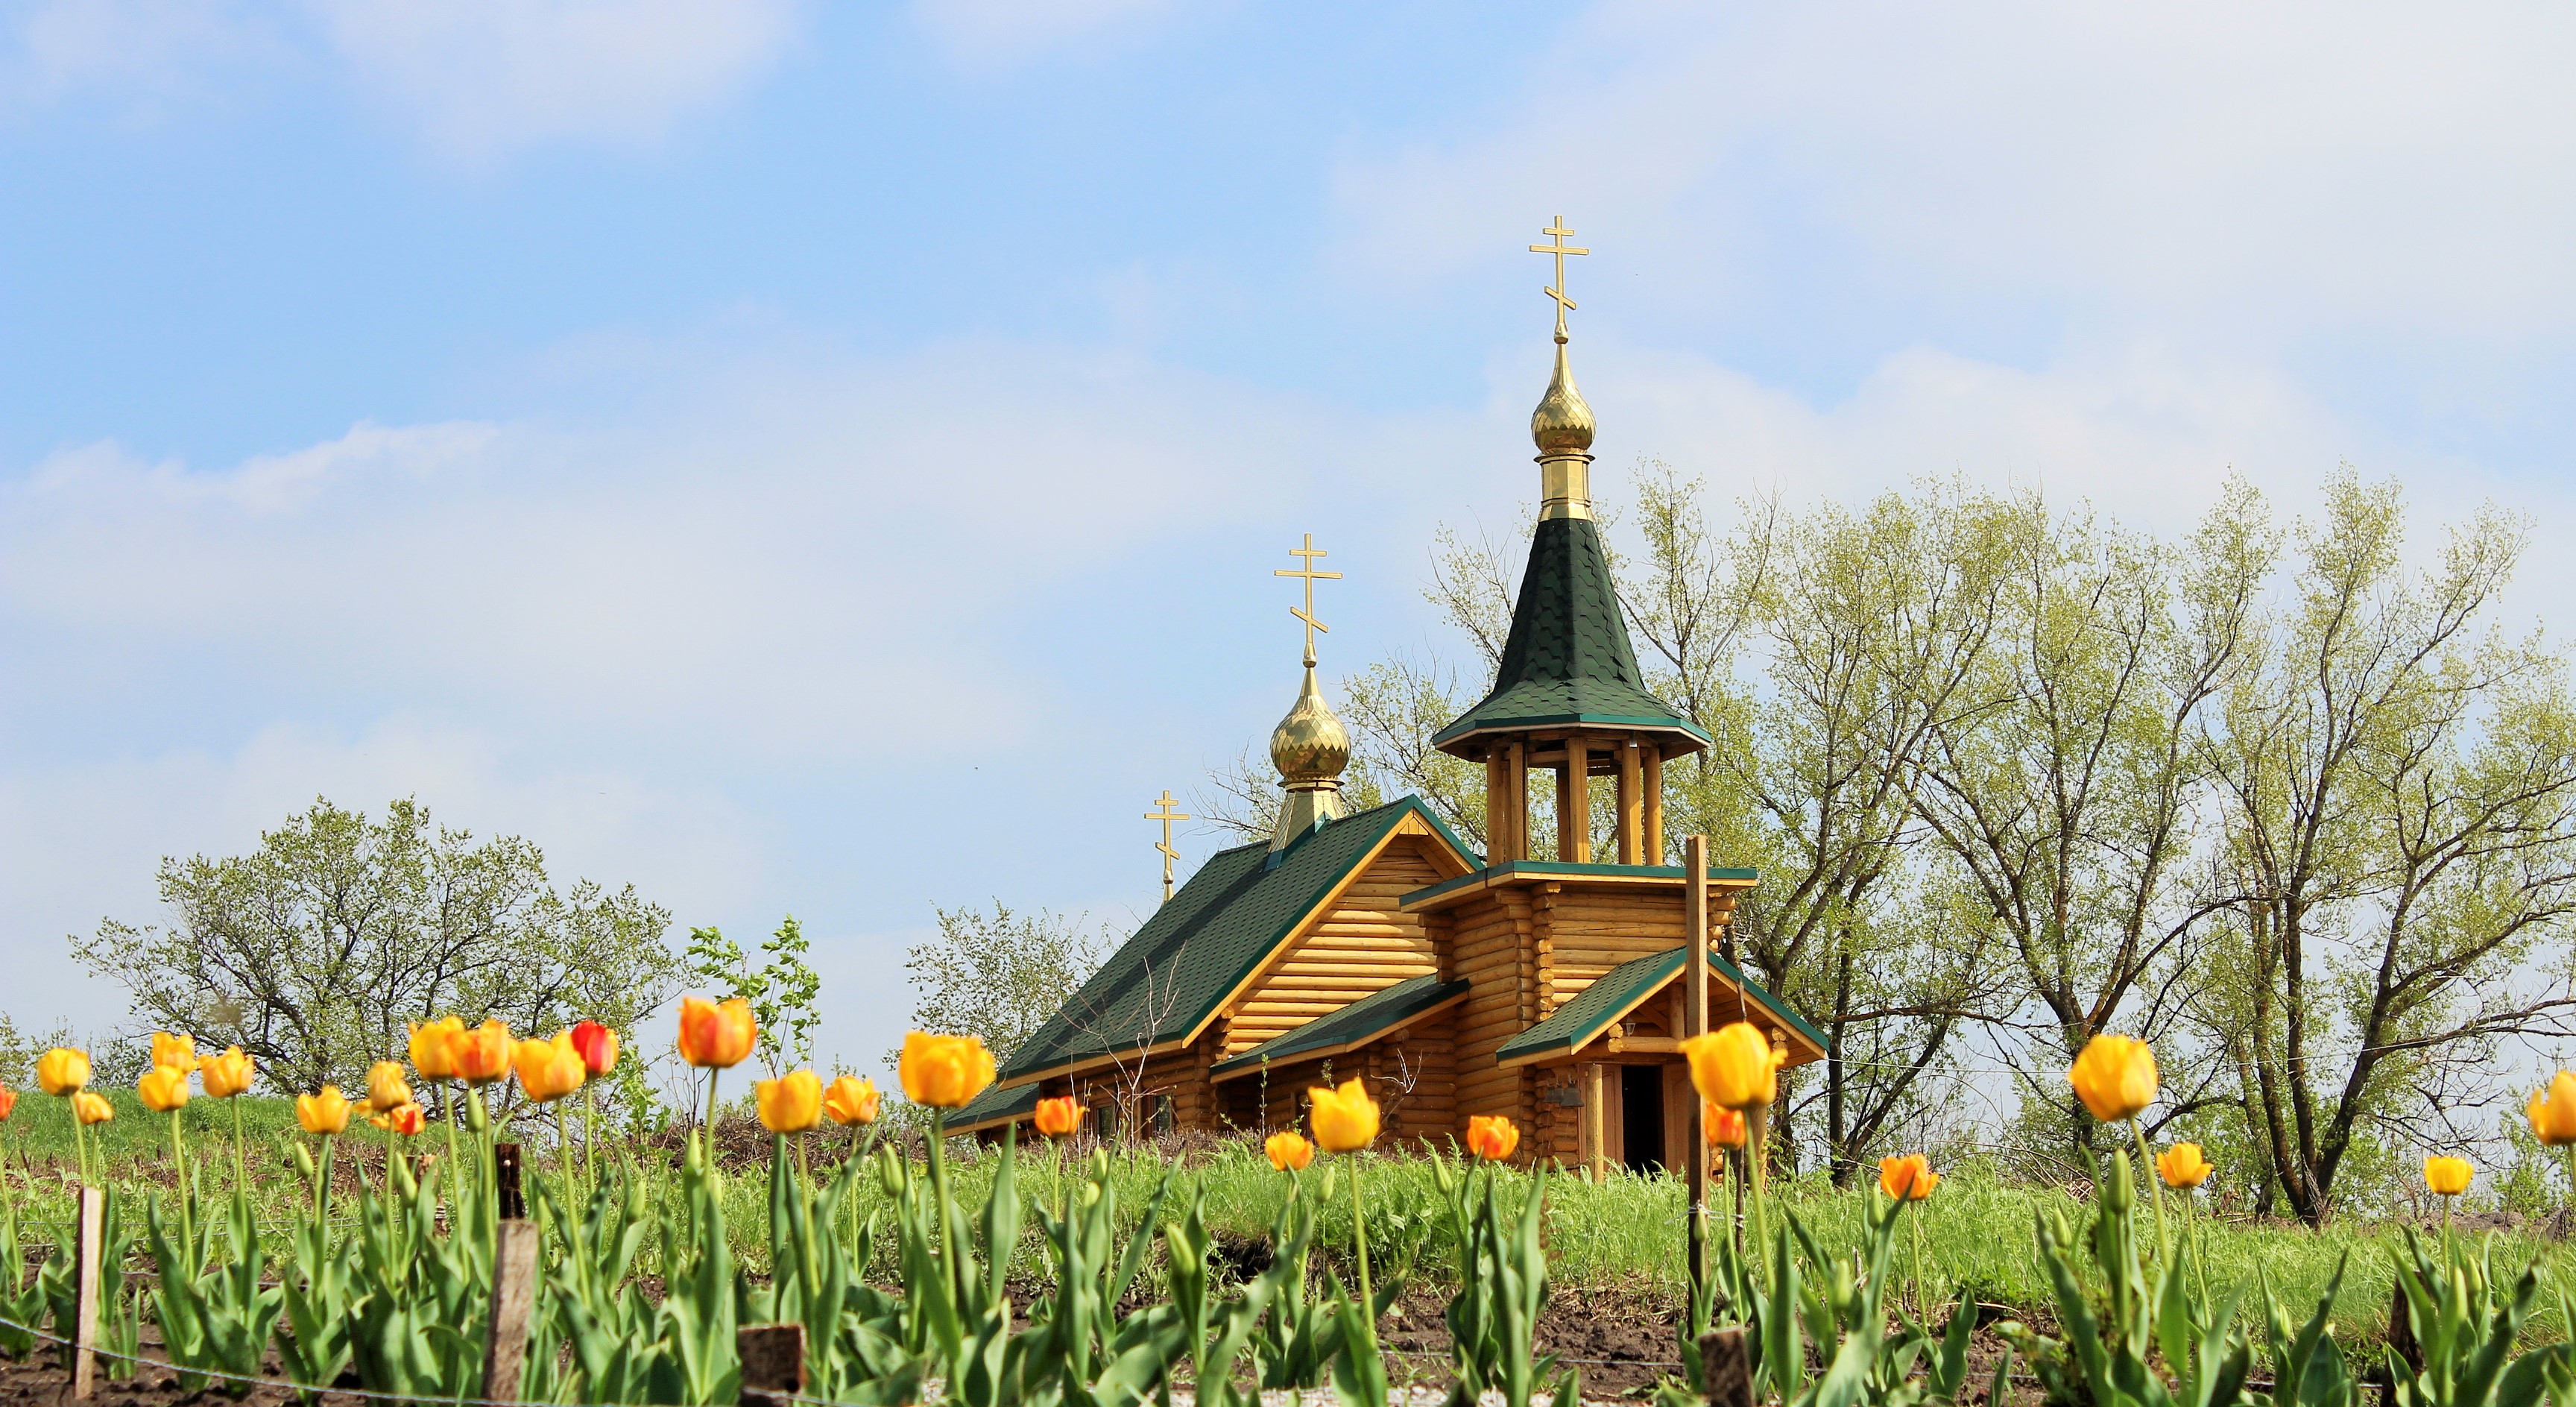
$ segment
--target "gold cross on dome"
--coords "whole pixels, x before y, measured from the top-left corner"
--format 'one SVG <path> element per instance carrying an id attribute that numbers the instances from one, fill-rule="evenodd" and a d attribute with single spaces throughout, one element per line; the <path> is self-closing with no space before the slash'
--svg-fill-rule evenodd
<path id="1" fill-rule="evenodd" d="M 1173 821 L 1193 819 L 1190 815 L 1175 811 L 1176 800 L 1166 787 L 1157 802 L 1158 811 L 1145 814 L 1145 819 L 1161 821 L 1162 825 L 1162 839 L 1155 847 L 1163 857 L 1163 897 L 1167 902 L 1174 893 L 1173 866 L 1179 855 L 1171 842 Z"/>
<path id="2" fill-rule="evenodd" d="M 1570 255 L 1588 255 L 1589 249 L 1565 245 L 1564 240 L 1576 233 L 1563 225 L 1563 217 L 1558 214 L 1542 233 L 1551 237 L 1551 244 L 1529 246 L 1530 252 L 1553 253 L 1555 265 L 1555 284 L 1542 290 L 1556 303 L 1556 336 L 1561 342 L 1566 336 L 1566 313 L 1578 306 L 1562 292 L 1565 286 L 1565 258 Z"/>
<path id="3" fill-rule="evenodd" d="M 1289 552 L 1304 559 L 1300 569 L 1275 571 L 1274 576 L 1304 578 L 1304 608 L 1291 607 L 1291 614 L 1307 626 L 1304 661 L 1311 668 L 1317 661 L 1313 636 L 1319 631 L 1329 633 L 1329 627 L 1315 619 L 1313 611 L 1313 586 L 1315 581 L 1343 579 L 1340 572 L 1322 572 L 1314 570 L 1314 560 L 1329 555 L 1325 550 L 1312 548 L 1312 533 L 1303 536 L 1303 546 Z"/>

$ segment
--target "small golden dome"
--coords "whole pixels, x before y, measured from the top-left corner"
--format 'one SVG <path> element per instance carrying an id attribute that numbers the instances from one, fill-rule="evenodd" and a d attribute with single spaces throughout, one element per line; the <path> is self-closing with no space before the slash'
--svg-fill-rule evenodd
<path id="1" fill-rule="evenodd" d="M 1315 670 L 1311 664 L 1305 669 L 1303 686 L 1291 710 L 1273 731 L 1269 753 L 1284 782 L 1291 784 L 1322 782 L 1338 778 L 1348 764 L 1352 742 L 1345 726 L 1327 706 L 1318 688 Z"/>
<path id="2" fill-rule="evenodd" d="M 1588 453 L 1595 437 L 1596 425 L 1593 413 L 1577 389 L 1572 376 L 1564 337 L 1558 336 L 1555 369 L 1546 393 L 1532 415 L 1531 434 L 1542 456 Z"/>

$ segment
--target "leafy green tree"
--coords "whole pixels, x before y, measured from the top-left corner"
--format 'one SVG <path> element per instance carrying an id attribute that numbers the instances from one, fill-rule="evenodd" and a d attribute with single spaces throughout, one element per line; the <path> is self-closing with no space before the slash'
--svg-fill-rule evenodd
<path id="1" fill-rule="evenodd" d="M 692 928 L 685 959 L 691 975 L 711 989 L 748 1002 L 758 1026 L 757 1049 L 773 1079 L 789 1068 L 806 1065 L 811 1059 L 811 1032 L 819 1023 L 820 976 L 804 961 L 810 947 L 799 921 L 791 913 L 761 946 L 764 961 L 754 969 L 746 953 L 715 926 Z"/>
<path id="2" fill-rule="evenodd" d="M 1002 1063 L 1067 1002 L 1107 955 L 1107 929 L 1042 910 L 1034 914 L 1017 914 L 996 900 L 988 913 L 969 908 L 935 910 L 939 935 L 908 949 L 905 964 L 916 992 L 912 1023 L 915 1030 L 978 1036 Z"/>
<path id="3" fill-rule="evenodd" d="M 589 1017 L 627 1032 L 669 996 L 678 968 L 664 940 L 670 915 L 628 886 L 614 893 L 587 879 L 559 892 L 548 879 L 541 850 L 517 836 L 478 842 L 469 832 L 434 825 L 427 807 L 397 799 L 378 820 L 319 799 L 242 857 L 165 857 L 159 872 L 160 896 L 172 915 L 166 926 L 103 920 L 93 937 L 69 939 L 78 962 L 125 985 L 140 1023 L 193 1035 L 202 1048 L 237 1044 L 256 1057 L 272 1087 L 289 1092 L 360 1081 L 370 1063 L 404 1047 L 408 1022 L 454 1013 L 473 1021 L 498 1015 L 518 1031 L 547 1031 Z"/>

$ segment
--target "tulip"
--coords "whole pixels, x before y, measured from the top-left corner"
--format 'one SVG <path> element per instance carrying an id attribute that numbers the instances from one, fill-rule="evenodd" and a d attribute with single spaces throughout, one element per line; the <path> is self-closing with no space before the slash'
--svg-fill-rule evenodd
<path id="1" fill-rule="evenodd" d="M 1520 1136 L 1517 1127 L 1508 1117 L 1476 1115 L 1470 1117 L 1465 1144 L 1476 1156 L 1489 1162 L 1498 1162 L 1510 1157 L 1517 1148 Z"/>
<path id="2" fill-rule="evenodd" d="M 157 1067 L 175 1067 L 183 1070 L 192 1069 L 198 1061 L 193 1039 L 190 1035 L 155 1031 L 151 1039 L 153 1065 Z"/>
<path id="3" fill-rule="evenodd" d="M 1291 1130 L 1273 1134 L 1265 1141 L 1264 1150 L 1274 1168 L 1284 1172 L 1301 1171 L 1309 1165 L 1315 1153 L 1314 1145 L 1301 1135 Z"/>
<path id="4" fill-rule="evenodd" d="M 80 1125 L 87 1126 L 111 1121 L 114 1117 L 114 1108 L 104 1097 L 82 1089 L 72 1095 L 72 1107 L 77 1121 Z"/>
<path id="5" fill-rule="evenodd" d="M 409 1023 L 408 1053 L 415 1071 L 423 1080 L 440 1081 L 455 1078 L 450 1041 L 465 1032 L 461 1019 L 451 1015 L 429 1023 Z"/>
<path id="6" fill-rule="evenodd" d="M 754 1087 L 758 1116 L 761 1123 L 775 1134 L 805 1133 L 819 1127 L 822 1117 L 822 1089 L 820 1080 L 811 1069 L 793 1071 L 779 1079 L 756 1081 Z"/>
<path id="7" fill-rule="evenodd" d="M 91 1062 L 84 1052 L 67 1048 L 54 1048 L 40 1057 L 36 1066 L 36 1076 L 39 1087 L 47 1094 L 58 1097 L 68 1097 L 83 1089 L 91 1076 Z"/>
<path id="8" fill-rule="evenodd" d="M 841 1126 L 864 1126 L 875 1122 L 880 1114 L 882 1096 L 871 1080 L 841 1074 L 827 1087 L 823 1100 L 824 1113 Z"/>
<path id="9" fill-rule="evenodd" d="M 1940 1180 L 1940 1175 L 1930 1169 L 1925 1155 L 1919 1153 L 1881 1159 L 1879 1184 L 1883 1193 L 1897 1201 L 1919 1201 L 1928 1198 Z"/>
<path id="10" fill-rule="evenodd" d="M 1051 1138 L 1065 1138 L 1076 1131 L 1086 1110 L 1083 1105 L 1070 1095 L 1040 1099 L 1035 1106 L 1034 1125 L 1040 1133 Z"/>
<path id="11" fill-rule="evenodd" d="M 444 1042 L 451 1076 L 477 1088 L 498 1081 L 508 1074 L 512 1065 L 513 1045 L 507 1025 L 497 1018 L 490 1018 L 479 1027 L 468 1029 L 460 1027 L 445 1033 Z"/>
<path id="12" fill-rule="evenodd" d="M 2555 1075 L 2546 1089 L 2533 1095 L 2527 1105 L 2526 1111 L 2533 1134 L 2545 1146 L 2560 1147 L 2576 1143 L 2576 1074 L 2563 1070 Z"/>
<path id="13" fill-rule="evenodd" d="M 596 1021 L 584 1020 L 573 1026 L 570 1033 L 574 1047 L 581 1057 L 587 1074 L 593 1078 L 610 1073 L 616 1065 L 620 1048 L 618 1035 L 613 1029 Z"/>
<path id="14" fill-rule="evenodd" d="M 2155 1169 L 2165 1185 L 2181 1190 L 2196 1189 L 2212 1175 L 2214 1168 L 2206 1159 L 2200 1145 L 2184 1141 L 2173 1146 L 2155 1159 Z"/>
<path id="15" fill-rule="evenodd" d="M 1761 1029 L 1740 1020 L 1716 1031 L 1683 1040 L 1678 1047 L 1688 1061 L 1693 1082 L 1703 1098 L 1724 1108 L 1740 1111 L 1770 1104 L 1776 1095 L 1777 1071 L 1785 1059 L 1785 1052 L 1775 1048 Z"/>
<path id="16" fill-rule="evenodd" d="M 2069 1081 L 2090 1113 L 2102 1123 L 2133 1118 L 2153 1103 L 2158 1091 L 2158 1076 L 2152 1050 L 2145 1042 L 2114 1034 L 2096 1035 L 2080 1053 L 2068 1073 Z"/>
<path id="17" fill-rule="evenodd" d="M 222 1054 L 203 1057 L 198 1066 L 206 1095 L 213 1098 L 232 1099 L 248 1090 L 255 1072 L 254 1064 L 238 1045 L 227 1048 Z"/>
<path id="18" fill-rule="evenodd" d="M 523 1093 L 538 1104 L 550 1103 L 578 1090 L 585 1081 L 581 1059 L 566 1035 L 560 1034 L 552 1040 L 525 1039 L 513 1042 L 511 1061 Z"/>
<path id="19" fill-rule="evenodd" d="M 1317 1144 L 1329 1152 L 1350 1152 L 1369 1147 L 1380 1131 L 1381 1116 L 1378 1104 L 1367 1094 L 1362 1080 L 1355 1077 L 1337 1088 L 1319 1087 L 1309 1088 L 1310 1118 Z"/>
<path id="20" fill-rule="evenodd" d="M 678 1032 L 679 1051 L 685 1061 L 692 1066 L 719 1070 L 733 1067 L 751 1054 L 757 1037 L 757 1023 L 746 1000 L 736 997 L 713 1003 L 697 997 L 683 997 Z"/>
<path id="21" fill-rule="evenodd" d="M 2445 1199 L 2455 1197 L 2465 1192 L 2473 1176 L 2473 1165 L 2466 1159 L 2444 1156 L 2429 1156 L 2424 1160 L 2423 1173 L 2428 1190 Z"/>
<path id="22" fill-rule="evenodd" d="M 416 1136 L 424 1131 L 426 1124 L 425 1109 L 417 1103 L 407 1103 L 371 1120 L 379 1126 L 406 1137 Z"/>
<path id="23" fill-rule="evenodd" d="M 4 1123 L 12 1116 L 18 1097 L 17 1090 L 4 1086 L 0 1086 L 0 1123 Z"/>
<path id="24" fill-rule="evenodd" d="M 1705 1139 L 1709 1146 L 1733 1149 L 1744 1147 L 1749 1135 L 1747 1120 L 1740 1112 L 1703 1100 L 1702 1115 Z"/>
<path id="25" fill-rule="evenodd" d="M 189 1069 L 182 1067 L 157 1065 L 138 1080 L 138 1093 L 146 1109 L 158 1113 L 175 1113 L 189 1101 Z"/>
<path id="26" fill-rule="evenodd" d="M 325 1084 L 318 1093 L 297 1095 L 295 1105 L 298 1122 L 306 1132 L 319 1136 L 333 1136 L 343 1131 L 349 1119 L 353 1106 L 334 1085 Z"/>
<path id="27" fill-rule="evenodd" d="M 366 1105 L 372 1113 L 381 1114 L 413 1102 L 413 1096 L 403 1078 L 403 1067 L 397 1062 L 387 1060 L 375 1062 L 368 1073 Z"/>
<path id="28" fill-rule="evenodd" d="M 937 1035 L 915 1031 L 907 1034 L 898 1062 L 899 1079 L 909 1100 L 936 1108 L 951 1109 L 962 1107 L 993 1082 L 997 1072 L 994 1059 L 978 1037 Z"/>

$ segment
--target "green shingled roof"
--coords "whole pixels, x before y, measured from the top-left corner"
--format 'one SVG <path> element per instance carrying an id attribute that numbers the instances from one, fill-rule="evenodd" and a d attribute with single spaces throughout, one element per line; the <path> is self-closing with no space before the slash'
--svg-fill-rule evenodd
<path id="1" fill-rule="evenodd" d="M 996 1083 L 949 1116 L 946 1126 L 953 1133 L 970 1133 L 1000 1123 L 1028 1118 L 1033 1115 L 1043 1087 L 1036 1082 L 1007 1088 Z"/>
<path id="2" fill-rule="evenodd" d="M 1081 1061 L 1180 1039 L 1201 1025 L 1407 813 L 1419 815 L 1469 864 L 1476 859 L 1417 797 L 1408 797 L 1340 819 L 1300 838 L 1270 867 L 1267 841 L 1217 852 L 1010 1059 L 1000 1078 L 1015 1080 Z"/>
<path id="3" fill-rule="evenodd" d="M 1659 728 L 1680 732 L 1706 746 L 1708 735 L 1645 690 L 1595 521 L 1587 519 L 1547 519 L 1537 525 L 1510 632 L 1491 692 L 1485 699 L 1434 736 L 1434 745 L 1469 756 L 1481 750 L 1466 740 L 1481 732 L 1573 724 Z"/>
<path id="4" fill-rule="evenodd" d="M 1211 1074 L 1218 1079 L 1236 1071 L 1302 1058 L 1319 1052 L 1337 1051 L 1356 1046 L 1464 996 L 1469 987 L 1465 981 L 1444 982 L 1429 974 L 1399 982 L 1212 1066 Z"/>
<path id="5" fill-rule="evenodd" d="M 1631 961 L 1603 975 L 1546 1020 L 1506 1040 L 1495 1054 L 1500 1063 L 1574 1051 L 1601 1035 L 1617 1017 L 1681 972 L 1687 948 L 1680 947 Z M 1820 1050 L 1828 1044 L 1825 1036 L 1711 949 L 1710 968 L 1802 1034 Z"/>

